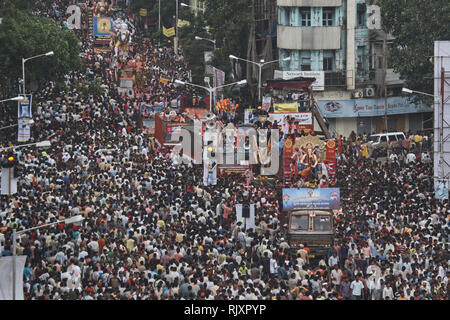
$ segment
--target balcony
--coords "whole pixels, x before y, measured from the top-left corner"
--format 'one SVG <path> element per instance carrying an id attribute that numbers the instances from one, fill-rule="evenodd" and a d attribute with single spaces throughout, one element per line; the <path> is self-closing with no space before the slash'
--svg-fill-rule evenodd
<path id="1" fill-rule="evenodd" d="M 277 30 L 277 47 L 281 49 L 300 50 L 339 50 L 341 47 L 341 28 L 337 26 L 335 27 L 297 27 L 278 25 Z"/>
<path id="2" fill-rule="evenodd" d="M 342 0 L 277 0 L 277 6 L 298 7 L 338 7 L 342 6 Z"/>

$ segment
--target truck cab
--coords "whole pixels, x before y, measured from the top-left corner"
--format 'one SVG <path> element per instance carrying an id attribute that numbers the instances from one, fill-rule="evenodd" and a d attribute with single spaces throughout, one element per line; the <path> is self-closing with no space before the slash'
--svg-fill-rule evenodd
<path id="1" fill-rule="evenodd" d="M 334 235 L 334 218 L 332 210 L 299 210 L 295 211 L 289 212 L 288 217 L 288 237 L 289 243 L 292 248 L 298 248 L 300 244 L 304 244 L 311 249 L 310 257 L 313 258 L 317 255 L 327 254 L 329 248 L 333 245 Z"/>

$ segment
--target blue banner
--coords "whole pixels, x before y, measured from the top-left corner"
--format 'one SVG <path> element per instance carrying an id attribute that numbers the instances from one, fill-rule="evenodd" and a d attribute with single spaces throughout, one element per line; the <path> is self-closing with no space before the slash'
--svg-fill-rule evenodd
<path id="1" fill-rule="evenodd" d="M 437 200 L 441 200 L 448 199 L 449 197 L 449 180 L 447 179 L 435 179 L 434 186 L 435 193 L 435 197 Z"/>
<path id="2" fill-rule="evenodd" d="M 317 101 L 321 112 L 325 117 L 332 118 L 357 117 L 364 117 L 385 116 L 385 101 L 384 97 L 379 99 L 364 99 L 342 100 L 325 100 Z M 402 114 L 429 112 L 433 111 L 432 107 L 421 103 L 415 104 L 409 101 L 408 98 L 400 97 L 392 97 L 387 99 L 387 115 Z"/>
<path id="3" fill-rule="evenodd" d="M 283 210 L 286 211 L 298 210 L 313 209 L 334 210 L 338 210 L 340 206 L 340 188 L 319 188 L 315 189 L 305 188 L 283 188 L 282 192 L 283 194 Z"/>
<path id="4" fill-rule="evenodd" d="M 93 33 L 95 37 L 108 37 L 112 34 L 109 33 L 113 30 L 111 18 L 109 17 L 93 17 Z"/>
<path id="5" fill-rule="evenodd" d="M 164 108 L 164 105 L 162 104 L 154 105 L 150 105 L 142 103 L 140 107 L 141 113 L 141 114 L 145 115 L 149 115 L 152 112 L 162 112 Z"/>
<path id="6" fill-rule="evenodd" d="M 32 103 L 32 95 L 30 94 L 20 94 L 20 96 L 25 97 L 25 99 L 18 102 L 18 119 L 21 120 L 28 120 L 32 119 L 32 113 L 31 109 Z"/>

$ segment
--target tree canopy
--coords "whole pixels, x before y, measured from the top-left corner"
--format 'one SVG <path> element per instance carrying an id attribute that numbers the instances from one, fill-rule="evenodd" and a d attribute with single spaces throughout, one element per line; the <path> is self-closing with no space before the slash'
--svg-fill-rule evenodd
<path id="1" fill-rule="evenodd" d="M 393 44 L 389 51 L 389 64 L 393 67 L 395 72 L 399 72 L 401 76 L 406 82 L 407 87 L 411 89 L 432 93 L 433 91 L 433 72 L 434 66 L 432 57 L 434 53 L 434 41 L 441 40 L 450 40 L 450 2 L 447 0 L 435 0 L 431 1 L 419 0 L 377 0 L 376 3 L 381 7 L 382 23 L 383 29 L 394 36 Z"/>
<path id="2" fill-rule="evenodd" d="M 26 58 L 53 51 L 54 55 L 49 57 L 45 56 L 25 63 L 27 88 L 29 88 L 29 84 L 34 80 L 39 85 L 46 82 L 51 81 L 55 82 L 63 79 L 64 75 L 70 71 L 80 69 L 82 65 L 79 55 L 80 51 L 79 39 L 73 32 L 61 29 L 59 25 L 43 17 L 37 17 L 25 10 L 20 10 L 13 6 L 10 6 L 0 11 L 0 15 L 3 19 L 0 25 L 0 66 L 0 83 L 5 91 L 17 92 L 18 80 L 22 78 L 22 58 Z"/>

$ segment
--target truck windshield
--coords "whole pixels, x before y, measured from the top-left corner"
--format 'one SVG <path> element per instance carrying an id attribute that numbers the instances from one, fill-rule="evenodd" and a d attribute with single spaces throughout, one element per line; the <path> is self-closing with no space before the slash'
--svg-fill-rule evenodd
<path id="1" fill-rule="evenodd" d="M 370 136 L 369 138 L 369 142 L 370 141 L 375 143 L 378 142 L 379 138 L 379 136 Z"/>
<path id="2" fill-rule="evenodd" d="M 314 230 L 317 231 L 330 231 L 332 227 L 331 221 L 331 217 L 329 216 L 320 215 L 314 217 Z"/>
<path id="3" fill-rule="evenodd" d="M 308 230 L 309 226 L 309 216 L 307 215 L 292 215 L 291 218 L 291 229 L 294 230 Z"/>

